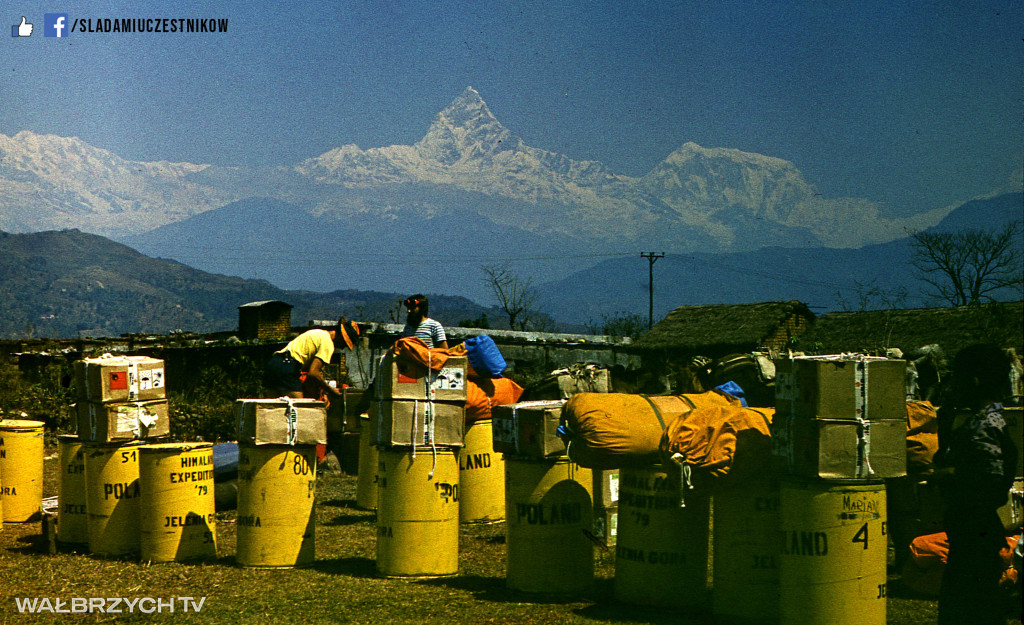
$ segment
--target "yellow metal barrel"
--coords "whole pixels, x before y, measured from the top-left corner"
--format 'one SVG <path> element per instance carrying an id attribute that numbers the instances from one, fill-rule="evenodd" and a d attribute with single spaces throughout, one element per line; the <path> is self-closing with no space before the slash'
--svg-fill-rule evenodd
<path id="1" fill-rule="evenodd" d="M 506 540 L 506 583 L 509 589 L 523 592 L 562 595 L 577 594 L 591 588 L 594 576 L 594 545 L 588 533 L 593 529 L 592 471 L 578 466 L 564 457 L 556 459 L 542 459 L 507 457 L 505 462 Z"/>
<path id="2" fill-rule="evenodd" d="M 254 568 L 285 568 L 311 564 L 315 558 L 315 527 L 316 447 L 312 445 L 293 446 L 281 445 L 253 445 L 239 444 L 236 560 L 239 565 Z"/>
<path id="3" fill-rule="evenodd" d="M 732 622 L 777 622 L 779 609 L 780 515 L 779 482 L 770 476 L 759 478 L 750 478 L 716 490 L 713 496 L 713 577 L 712 608 L 715 616 L 725 617 Z"/>
<path id="4" fill-rule="evenodd" d="M 8 522 L 25 522 L 37 519 L 41 514 L 43 485 L 44 423 L 39 421 L 3 419 L 0 423 L 0 493 L 3 501 L 2 520 Z"/>
<path id="5" fill-rule="evenodd" d="M 139 443 L 87 442 L 83 444 L 86 469 L 86 496 L 88 517 L 87 524 L 89 551 L 98 556 L 119 556 L 139 553 L 140 544 L 138 515 L 141 492 L 139 480 Z"/>
<path id="6" fill-rule="evenodd" d="M 449 448 L 418 447 L 414 450 L 410 448 L 388 448 L 379 450 L 376 567 L 380 576 L 404 578 L 442 577 L 458 574 L 459 504 L 459 469 L 455 451 Z"/>
<path id="7" fill-rule="evenodd" d="M 356 503 L 359 508 L 367 510 L 377 510 L 378 482 L 378 448 L 372 444 L 372 438 L 367 419 L 361 419 L 362 427 L 359 434 L 359 443 Z"/>
<path id="8" fill-rule="evenodd" d="M 57 542 L 67 545 L 88 544 L 87 487 L 85 473 L 85 456 L 83 442 L 75 435 L 60 435 L 58 439 L 59 480 L 58 485 Z"/>
<path id="9" fill-rule="evenodd" d="M 505 520 L 505 461 L 503 455 L 494 451 L 493 444 L 493 425 L 491 419 L 477 420 L 467 428 L 465 434 L 465 445 L 459 452 L 460 484 L 460 523 L 490 523 Z"/>
<path id="10" fill-rule="evenodd" d="M 843 484 L 818 481 L 784 480 L 780 488 L 781 554 L 780 561 L 780 624 L 785 625 L 883 625 L 886 621 L 886 560 L 887 550 L 885 485 L 869 483 Z"/>
<path id="11" fill-rule="evenodd" d="M 165 562 L 216 559 L 215 502 L 213 466 L 213 445 L 209 443 L 162 443 L 144 445 L 139 448 L 139 475 L 141 490 L 139 517 L 141 559 L 146 562 Z"/>
<path id="12" fill-rule="evenodd" d="M 613 587 L 614 595 L 618 600 L 639 605 L 684 608 L 702 608 L 706 602 L 709 560 L 710 496 L 691 490 L 685 493 L 685 507 L 680 507 L 679 480 L 659 469 L 622 468 L 620 472 L 619 497 L 619 519 Z"/>

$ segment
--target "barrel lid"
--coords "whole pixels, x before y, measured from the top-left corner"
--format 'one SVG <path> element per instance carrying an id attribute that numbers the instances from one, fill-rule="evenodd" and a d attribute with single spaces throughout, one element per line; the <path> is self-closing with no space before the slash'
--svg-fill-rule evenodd
<path id="1" fill-rule="evenodd" d="M 140 452 L 145 454 L 150 453 L 173 452 L 183 453 L 188 452 L 208 449 L 212 450 L 214 443 L 206 442 L 164 442 L 162 443 L 149 443 L 140 447 Z"/>
<path id="2" fill-rule="evenodd" d="M 20 431 L 45 427 L 45 423 L 41 421 L 14 419 L 0 419 L 0 430 L 13 431 Z"/>

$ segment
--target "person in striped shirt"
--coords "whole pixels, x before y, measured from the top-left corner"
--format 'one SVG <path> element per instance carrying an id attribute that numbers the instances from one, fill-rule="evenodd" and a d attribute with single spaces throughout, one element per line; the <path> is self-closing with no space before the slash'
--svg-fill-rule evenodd
<path id="1" fill-rule="evenodd" d="M 448 345 L 443 326 L 435 320 L 428 317 L 428 298 L 420 293 L 405 299 L 404 304 L 407 309 L 407 320 L 402 332 L 402 337 L 413 336 L 421 339 L 430 349 L 437 348 L 447 349 Z"/>

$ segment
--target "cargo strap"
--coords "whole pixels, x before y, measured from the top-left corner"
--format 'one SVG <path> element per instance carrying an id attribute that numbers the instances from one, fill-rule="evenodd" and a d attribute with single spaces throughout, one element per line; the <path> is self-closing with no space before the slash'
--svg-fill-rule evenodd
<path id="1" fill-rule="evenodd" d="M 287 404 L 285 412 L 285 416 L 288 433 L 288 445 L 295 445 L 297 438 L 297 410 L 291 398 L 285 397 Z"/>
<path id="2" fill-rule="evenodd" d="M 513 449 L 516 453 L 520 453 L 519 444 L 519 418 L 517 412 L 518 404 L 512 404 L 511 435 Z"/>
<path id="3" fill-rule="evenodd" d="M 436 471 L 437 465 L 437 450 L 434 433 L 434 420 L 433 415 L 434 405 L 432 400 L 428 400 L 424 407 L 424 431 L 425 443 L 429 443 L 432 453 L 433 463 L 432 468 L 427 477 L 428 480 L 432 479 Z M 411 436 L 412 448 L 411 457 L 415 461 L 418 442 L 417 434 L 418 432 L 418 408 L 420 400 L 413 400 L 413 406 L 412 427 Z"/>
<path id="4" fill-rule="evenodd" d="M 133 401 L 137 400 L 139 396 L 139 378 L 138 363 L 129 359 L 127 364 L 128 378 L 128 400 Z"/>
<path id="5" fill-rule="evenodd" d="M 858 446 L 856 473 L 858 478 L 869 477 L 875 473 L 870 464 L 870 422 L 866 419 L 858 417 L 857 424 Z"/>
<path id="6" fill-rule="evenodd" d="M 858 360 L 855 364 L 854 393 L 855 413 L 858 419 L 866 419 L 869 417 L 867 400 L 868 390 L 868 370 L 865 360 Z"/>
<path id="7" fill-rule="evenodd" d="M 686 508 L 686 491 L 695 489 L 692 482 L 692 465 L 686 461 L 685 455 L 677 452 L 671 456 L 671 460 L 677 464 L 679 468 L 679 508 Z"/>
<path id="8" fill-rule="evenodd" d="M 686 490 L 693 490 L 692 477 L 692 468 L 683 454 L 676 453 L 670 458 L 679 466 L 679 508 L 685 508 Z M 648 395 L 641 395 L 648 403 L 651 407 L 663 431 L 667 428 L 666 424 L 660 410 L 650 398 Z M 693 404 L 686 397 L 682 398 L 688 402 L 692 408 Z"/>
<path id="9" fill-rule="evenodd" d="M 378 405 L 377 418 L 377 441 L 384 441 L 383 422 L 383 400 L 382 379 L 383 365 L 387 355 L 387 351 L 379 358 L 377 369 L 376 383 L 374 385 Z"/>
<path id="10" fill-rule="evenodd" d="M 649 396 L 645 395 L 641 395 L 650 405 L 653 410 L 656 417 L 660 425 L 663 430 L 667 427 L 662 415 L 659 409 L 650 398 Z"/>

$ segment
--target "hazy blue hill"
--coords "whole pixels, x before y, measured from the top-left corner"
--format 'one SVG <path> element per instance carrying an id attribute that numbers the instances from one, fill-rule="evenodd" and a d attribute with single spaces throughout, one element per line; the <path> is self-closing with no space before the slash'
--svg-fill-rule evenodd
<path id="1" fill-rule="evenodd" d="M 399 292 L 456 293 L 478 301 L 490 297 L 489 287 L 481 281 L 479 267 L 499 263 L 508 258 L 537 258 L 529 265 L 532 274 L 547 279 L 565 276 L 593 262 L 579 258 L 587 244 L 558 235 L 529 231 L 529 220 L 524 217 L 522 229 L 500 225 L 463 206 L 470 197 L 512 214 L 519 209 L 518 202 L 420 185 L 397 185 L 383 193 L 378 190 L 332 190 L 329 199 L 307 204 L 294 204 L 272 199 L 246 199 L 137 236 L 123 238 L 123 242 L 150 256 L 172 258 L 209 272 L 246 276 L 258 276 L 284 288 L 323 291 L 350 289 Z"/>
<path id="2" fill-rule="evenodd" d="M 937 224 L 926 231 L 939 232 L 948 232 L 960 230 L 990 230 L 996 228 L 1000 228 L 1007 223 L 1016 220 L 1020 221 L 1024 220 L 1024 193 L 1011 193 L 990 198 L 971 201 L 959 206 Z"/>
<path id="3" fill-rule="evenodd" d="M 276 299 L 293 304 L 292 319 L 297 326 L 311 319 L 329 319 L 341 314 L 364 321 L 391 321 L 389 313 L 405 295 L 395 293 L 354 291 L 314 292 L 284 291 L 263 280 L 250 280 L 203 272 L 175 261 L 150 258 L 122 244 L 75 230 L 22 234 L 0 233 L 0 337 L 74 337 L 81 331 L 111 335 L 148 332 L 164 333 L 175 328 L 199 333 L 236 330 L 239 305 L 252 301 Z M 462 297 L 432 297 L 432 306 L 445 323 L 453 324 L 488 313 L 493 320 L 496 314 Z"/>
<path id="4" fill-rule="evenodd" d="M 893 301 L 904 307 L 923 307 L 944 305 L 924 296 L 926 289 L 911 267 L 912 249 L 909 237 L 892 242 L 853 249 L 771 247 L 749 252 L 714 254 L 670 254 L 655 263 L 655 321 L 679 305 L 724 304 L 795 299 L 808 303 L 816 313 L 845 309 L 883 308 Z M 544 284 L 541 289 L 545 310 L 563 322 L 600 322 L 603 316 L 613 316 L 622 312 L 640 314 L 646 318 L 649 304 L 649 263 L 638 255 L 633 258 L 614 258 L 562 280 Z M 1024 197 L 1020 192 L 969 202 L 960 206 L 933 228 L 937 231 L 1000 228 L 1010 221 L 1021 218 Z M 1017 244 L 1024 250 L 1023 236 Z"/>

